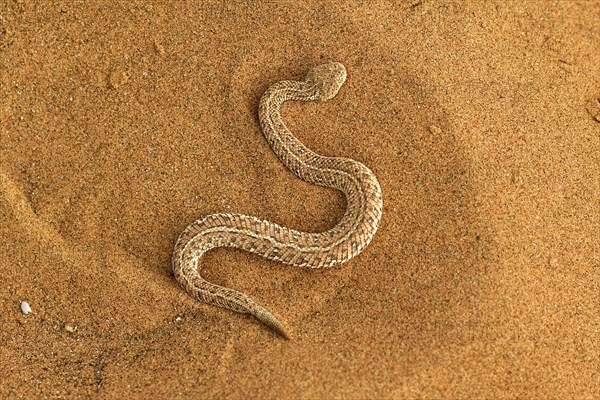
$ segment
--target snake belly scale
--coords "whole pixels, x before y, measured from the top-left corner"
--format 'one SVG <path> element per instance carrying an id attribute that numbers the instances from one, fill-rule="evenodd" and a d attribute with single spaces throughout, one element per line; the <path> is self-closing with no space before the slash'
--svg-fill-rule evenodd
<path id="1" fill-rule="evenodd" d="M 280 110 L 282 104 L 287 100 L 308 101 L 325 101 L 334 97 L 346 79 L 346 69 L 342 64 L 333 62 L 317 66 L 310 70 L 305 81 L 280 81 L 269 87 L 260 100 L 259 118 L 263 133 L 272 149 L 285 166 L 301 179 L 314 184 L 343 191 L 347 200 L 347 208 L 341 220 L 332 228 L 324 232 L 314 233 L 299 231 L 251 216 L 229 213 L 207 215 L 190 224 L 179 237 L 175 245 L 173 257 L 174 277 L 189 295 L 205 303 L 243 313 L 249 313 L 284 337 L 290 339 L 289 333 L 274 315 L 245 294 L 235 290 L 210 283 L 202 278 L 198 270 L 198 261 L 205 252 L 216 247 L 233 247 L 257 254 L 266 258 L 301 267 L 317 268 L 328 267 L 343 263 L 358 255 L 372 240 L 381 218 L 383 205 L 381 188 L 373 172 L 360 162 L 346 158 L 320 156 L 305 146 L 292 134 L 283 121 Z"/>

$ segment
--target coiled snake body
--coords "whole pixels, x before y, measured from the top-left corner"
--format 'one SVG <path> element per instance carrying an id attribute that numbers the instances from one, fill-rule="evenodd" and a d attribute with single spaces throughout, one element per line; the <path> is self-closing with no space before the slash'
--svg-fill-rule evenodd
<path id="1" fill-rule="evenodd" d="M 320 156 L 301 143 L 284 124 L 280 111 L 281 105 L 287 100 L 322 101 L 333 98 L 346 79 L 346 69 L 341 63 L 329 63 L 315 67 L 309 72 L 305 81 L 281 81 L 270 86 L 260 100 L 259 117 L 262 130 L 272 149 L 286 167 L 300 178 L 314 184 L 343 191 L 347 199 L 347 208 L 341 220 L 330 230 L 319 233 L 302 232 L 251 216 L 228 213 L 207 215 L 195 221 L 185 229 L 176 242 L 173 257 L 174 274 L 178 282 L 192 297 L 209 304 L 243 313 L 249 313 L 286 338 L 291 337 L 274 315 L 241 292 L 210 283 L 202 278 L 198 271 L 198 260 L 208 250 L 218 247 L 236 247 L 270 259 L 297 266 L 315 268 L 328 267 L 345 262 L 359 254 L 372 240 L 381 218 L 383 204 L 380 186 L 374 174 L 365 165 L 352 159 Z"/>

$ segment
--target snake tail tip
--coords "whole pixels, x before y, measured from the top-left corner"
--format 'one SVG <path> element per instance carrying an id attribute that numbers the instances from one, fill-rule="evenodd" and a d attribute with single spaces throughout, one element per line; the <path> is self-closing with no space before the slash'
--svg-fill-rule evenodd
<path id="1" fill-rule="evenodd" d="M 275 316 L 265 309 L 261 308 L 259 312 L 253 313 L 254 316 L 263 323 L 287 340 L 291 340 L 294 338 L 283 325 Z"/>
<path id="2" fill-rule="evenodd" d="M 283 325 L 276 319 L 274 320 L 266 321 L 262 321 L 268 326 L 285 339 L 287 340 L 291 340 L 294 338 L 293 337 Z"/>

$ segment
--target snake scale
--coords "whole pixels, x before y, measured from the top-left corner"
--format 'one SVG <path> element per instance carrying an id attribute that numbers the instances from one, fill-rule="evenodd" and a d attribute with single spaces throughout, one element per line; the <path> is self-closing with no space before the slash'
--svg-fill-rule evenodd
<path id="1" fill-rule="evenodd" d="M 358 255 L 372 240 L 381 218 L 383 205 L 381 189 L 377 179 L 371 170 L 360 162 L 348 158 L 326 157 L 312 151 L 304 145 L 292 134 L 283 121 L 280 109 L 282 104 L 288 100 L 309 101 L 324 101 L 335 97 L 346 78 L 346 70 L 343 64 L 332 62 L 317 66 L 310 70 L 304 81 L 280 81 L 270 86 L 261 98 L 259 106 L 259 118 L 263 133 L 273 151 L 286 167 L 301 179 L 314 184 L 339 190 L 345 194 L 347 201 L 347 208 L 341 220 L 332 228 L 324 232 L 314 233 L 299 231 L 251 216 L 231 213 L 221 213 L 204 216 L 188 226 L 179 237 L 175 245 L 173 257 L 174 277 L 190 296 L 209 304 L 243 313 L 249 313 L 287 339 L 291 336 L 275 316 L 244 293 L 208 282 L 202 278 L 198 270 L 198 259 L 208 250 L 218 247 L 234 247 L 280 262 L 301 267 L 317 268 L 328 267 L 343 263 Z"/>

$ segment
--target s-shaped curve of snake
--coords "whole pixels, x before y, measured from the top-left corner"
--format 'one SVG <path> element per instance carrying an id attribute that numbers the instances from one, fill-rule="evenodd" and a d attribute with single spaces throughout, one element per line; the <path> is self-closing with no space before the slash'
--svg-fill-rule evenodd
<path id="1" fill-rule="evenodd" d="M 343 191 L 347 200 L 347 208 L 341 220 L 332 229 L 318 233 L 302 232 L 251 216 L 229 213 L 207 215 L 195 221 L 184 230 L 176 242 L 173 257 L 174 276 L 189 295 L 203 302 L 242 313 L 249 313 L 287 339 L 291 337 L 275 316 L 244 293 L 208 282 L 201 277 L 198 271 L 198 260 L 206 251 L 218 247 L 234 247 L 294 266 L 315 268 L 328 267 L 343 263 L 358 255 L 372 240 L 382 215 L 383 202 L 380 185 L 372 171 L 360 162 L 351 159 L 321 156 L 305 146 L 292 134 L 283 121 L 280 110 L 282 104 L 289 100 L 312 101 L 325 101 L 334 97 L 346 79 L 346 69 L 342 64 L 332 62 L 317 66 L 310 70 L 305 81 L 280 81 L 269 87 L 260 100 L 259 118 L 263 133 L 272 149 L 285 166 L 301 179 L 314 184 Z"/>

